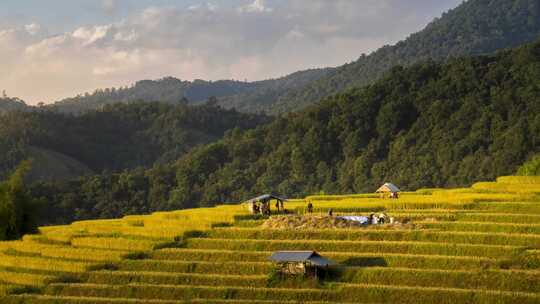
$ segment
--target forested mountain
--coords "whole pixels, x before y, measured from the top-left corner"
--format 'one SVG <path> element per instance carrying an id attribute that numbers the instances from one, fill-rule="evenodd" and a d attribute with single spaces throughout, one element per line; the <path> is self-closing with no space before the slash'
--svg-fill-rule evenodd
<path id="1" fill-rule="evenodd" d="M 2 97 L 1 99 L 0 97 L 0 113 L 18 110 L 24 110 L 28 108 L 28 106 L 21 100 L 17 98 Z"/>
<path id="2" fill-rule="evenodd" d="M 509 48 L 533 41 L 540 35 L 540 0 L 469 0 L 430 23 L 425 29 L 392 46 L 385 46 L 369 55 L 363 55 L 356 61 L 333 70 L 327 75 L 298 90 L 292 90 L 275 101 L 268 111 L 275 113 L 281 113 L 296 110 L 318 101 L 322 98 L 350 88 L 357 87 L 372 83 L 379 78 L 392 67 L 397 65 L 406 66 L 429 59 L 439 61 L 454 57 L 469 55 L 487 54 L 503 48 Z"/>
<path id="3" fill-rule="evenodd" d="M 127 103 L 137 101 L 170 103 L 174 104 L 179 103 L 200 104 L 206 102 L 209 98 L 216 97 L 225 108 L 239 108 L 244 109 L 249 108 L 250 112 L 259 112 L 268 108 L 268 104 L 272 102 L 289 90 L 301 88 L 328 73 L 331 69 L 316 69 L 298 72 L 282 78 L 253 82 L 245 82 L 230 80 L 211 81 L 197 80 L 191 82 L 169 77 L 157 80 L 140 80 L 131 87 L 99 89 L 91 94 L 87 93 L 71 98 L 67 98 L 46 107 L 65 113 L 80 113 L 91 110 L 100 109 L 107 104 L 120 103 Z"/>
<path id="4" fill-rule="evenodd" d="M 192 103 L 197 104 L 205 101 L 212 96 L 216 96 L 222 106 L 245 112 L 264 112 L 276 114 L 297 110 L 319 101 L 323 98 L 343 91 L 349 88 L 362 86 L 372 83 L 384 75 L 388 70 L 397 65 L 406 66 L 429 59 L 439 61 L 454 57 L 492 53 L 499 49 L 513 47 L 532 41 L 540 35 L 540 2 L 536 0 L 469 0 L 430 23 L 425 29 L 392 46 L 385 46 L 369 55 L 363 55 L 354 62 L 335 68 L 301 71 L 282 78 L 255 82 L 244 82 L 228 80 L 211 82 L 199 80 L 193 82 L 183 81 L 170 77 L 155 81 L 148 80 L 137 82 L 133 87 L 127 88 L 98 90 L 93 93 L 66 99 L 56 103 L 54 107 L 63 112 L 75 113 L 87 110 L 98 109 L 105 104 L 140 100 L 174 103 L 185 97 Z"/>
<path id="5" fill-rule="evenodd" d="M 79 116 L 69 115 L 41 109 L 27 112 L 17 111 L 1 114 L 0 135 L 0 178 L 14 168 L 23 158 L 36 158 L 30 176 L 45 177 L 62 180 L 71 177 L 92 172 L 113 171 L 142 166 L 147 167 L 157 163 L 165 163 L 176 159 L 196 145 L 208 143 L 222 137 L 226 130 L 237 128 L 242 129 L 251 128 L 269 120 L 261 115 L 242 114 L 232 110 L 225 110 L 213 105 L 190 106 L 181 104 L 171 105 L 160 103 L 110 104 L 98 111 L 88 112 Z"/>
<path id="6" fill-rule="evenodd" d="M 408 68 L 394 67 L 384 79 L 366 87 L 354 89 L 331 97 L 298 113 L 291 113 L 268 124 L 247 131 L 235 130 L 227 134 L 224 139 L 192 150 L 171 165 L 158 165 L 149 170 L 138 169 L 115 174 L 102 174 L 64 184 L 41 183 L 33 188 L 33 195 L 55 204 L 51 209 L 50 218 L 74 219 L 118 216 L 126 214 L 211 205 L 220 202 L 239 201 L 264 192 L 278 192 L 289 197 L 321 192 L 331 193 L 373 192 L 380 183 L 391 181 L 405 190 L 441 186 L 461 186 L 515 172 L 520 164 L 540 149 L 540 42 L 490 56 L 454 59 L 444 64 L 428 61 Z"/>

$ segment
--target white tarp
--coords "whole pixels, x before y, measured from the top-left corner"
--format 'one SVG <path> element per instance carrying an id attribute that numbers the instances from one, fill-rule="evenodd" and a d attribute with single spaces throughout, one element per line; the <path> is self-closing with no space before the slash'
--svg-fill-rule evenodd
<path id="1" fill-rule="evenodd" d="M 346 220 L 351 221 L 357 222 L 361 224 L 369 224 L 369 218 L 366 216 L 339 216 L 338 218 Z"/>

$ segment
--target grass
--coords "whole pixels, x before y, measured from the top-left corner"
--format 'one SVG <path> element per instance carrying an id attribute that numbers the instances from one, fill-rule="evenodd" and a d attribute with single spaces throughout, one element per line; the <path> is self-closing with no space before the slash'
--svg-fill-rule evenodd
<path id="1" fill-rule="evenodd" d="M 492 245 L 457 244 L 453 243 L 418 242 L 408 241 L 365 241 L 361 242 L 349 241 L 307 240 L 264 240 L 242 239 L 188 239 L 187 244 L 188 248 L 207 249 L 217 249 L 251 251 L 303 250 L 309 250 L 337 252 L 341 251 L 348 252 L 381 253 L 399 253 L 422 254 L 449 255 L 458 256 L 499 257 L 503 257 L 516 255 L 524 251 L 524 247 Z"/>
<path id="2" fill-rule="evenodd" d="M 481 257 L 469 257 L 430 255 L 407 254 L 376 253 L 338 252 L 320 252 L 325 256 L 344 265 L 351 266 L 374 267 L 398 267 L 440 269 L 479 269 L 498 268 L 505 260 Z M 175 261 L 193 262 L 193 261 L 218 263 L 219 262 L 267 262 L 272 252 L 268 251 L 238 251 L 216 250 L 180 249 L 163 249 L 154 252 L 153 259 Z"/>
<path id="3" fill-rule="evenodd" d="M 236 287 L 226 286 L 221 287 L 205 286 L 188 286 L 139 284 L 119 285 L 85 284 L 50 284 L 45 293 L 71 296 L 123 298 L 127 297 L 141 299 L 156 299 L 175 300 L 182 299 L 187 300 L 200 298 L 219 299 L 254 299 L 258 300 L 271 299 L 275 301 L 317 301 L 329 299 L 333 292 L 316 289 L 291 289 L 269 288 Z"/>
<path id="4" fill-rule="evenodd" d="M 81 237 L 72 239 L 71 243 L 73 247 L 87 248 L 102 249 L 111 250 L 134 251 L 142 251 L 151 250 L 157 247 L 159 244 L 153 241 L 147 240 L 134 239 L 130 239 L 115 237 Z"/>
<path id="5" fill-rule="evenodd" d="M 436 303 L 440 304 L 463 303 L 479 303 L 483 304 L 500 303 L 528 303 L 526 304 L 538 303 L 540 297 L 535 293 L 505 292 L 480 290 L 474 289 L 420 287 L 385 285 L 359 284 L 349 284 L 339 288 L 340 299 L 345 300 L 350 300 L 359 297 L 364 301 L 368 302 L 389 303 Z"/>
<path id="6" fill-rule="evenodd" d="M 308 201 L 314 204 L 316 212 L 325 212 L 331 207 L 338 214 L 366 214 L 383 211 L 400 221 L 408 220 L 410 224 L 398 226 L 375 226 L 350 229 L 262 229 L 263 217 L 252 217 L 245 204 L 127 216 L 119 219 L 80 221 L 69 225 L 41 227 L 39 235 L 26 236 L 20 241 L 0 242 L 0 295 L 2 303 L 308 303 L 513 303 L 540 303 L 540 177 L 501 177 L 495 182 L 479 182 L 469 188 L 447 189 L 422 189 L 415 192 L 403 192 L 398 200 L 382 199 L 375 194 L 320 195 L 285 202 L 286 209 L 303 213 Z M 339 271 L 319 284 L 302 284 L 299 280 L 277 284 L 268 280 L 275 267 L 267 258 L 275 250 L 315 250 L 340 264 Z"/>
<path id="7" fill-rule="evenodd" d="M 0 253 L 0 267 L 23 267 L 27 269 L 38 270 L 42 270 L 56 272 L 84 272 L 90 270 L 95 266 L 91 263 L 83 262 L 67 261 L 59 259 L 54 259 L 38 257 L 20 256 L 13 256 Z"/>
<path id="8" fill-rule="evenodd" d="M 216 274 L 229 275 L 260 275 L 267 274 L 273 269 L 273 265 L 268 262 L 218 262 L 188 261 L 174 261 L 152 260 L 133 260 L 131 261 L 124 261 L 119 266 L 119 270 L 124 271 L 128 271 L 139 272 L 143 271 L 147 272 L 184 273 Z"/>
<path id="9" fill-rule="evenodd" d="M 196 303 L 221 304 L 264 304 L 275 303 L 274 301 L 264 300 L 230 300 L 208 299 L 196 299 L 184 301 L 182 300 L 157 300 L 147 299 L 141 300 L 125 298 L 118 298 L 74 297 L 70 297 L 66 296 L 62 297 L 57 296 L 35 295 L 21 295 L 17 296 L 12 296 L 4 300 L 6 304 L 57 304 L 61 303 L 80 304 L 99 304 L 103 303 L 126 304 L 140 303 L 159 304 L 173 304 Z M 310 301 L 301 301 L 305 304 L 324 304 L 328 302 Z M 299 303 L 295 301 L 282 301 L 279 303 Z"/>
<path id="10" fill-rule="evenodd" d="M 222 275 L 210 274 L 188 273 L 174 273 L 152 272 L 137 272 L 115 271 L 101 271 L 90 273 L 85 281 L 89 283 L 113 285 L 136 284 L 183 285 L 198 285 L 217 286 L 221 285 L 255 287 L 265 286 L 267 282 L 267 275 Z"/>
<path id="11" fill-rule="evenodd" d="M 76 248 L 72 247 L 46 244 L 30 241 L 17 241 L 13 242 L 6 242 L 3 246 L 5 250 L 13 250 L 22 254 L 37 255 L 44 257 L 92 262 L 106 262 L 119 261 L 124 257 L 128 255 L 130 251 L 116 251 L 87 248 Z"/>
<path id="12" fill-rule="evenodd" d="M 539 272 L 510 271 L 504 270 L 444 270 L 378 267 L 354 267 L 346 270 L 341 279 L 345 282 L 352 283 L 389 285 L 412 286 L 423 286 L 449 288 L 498 290 L 505 291 L 528 292 L 537 292 L 540 281 Z"/>
<path id="13" fill-rule="evenodd" d="M 57 279 L 53 276 L 43 275 L 23 273 L 14 272 L 6 271 L 0 271 L 0 281 L 5 283 L 17 285 L 34 286 L 43 286 L 51 282 L 53 282 Z"/>
<path id="14" fill-rule="evenodd" d="M 480 232 L 501 233 L 532 234 L 540 235 L 540 224 L 528 224 L 506 223 L 478 222 L 455 221 L 457 222 L 417 222 L 422 227 L 440 229 L 446 231 L 473 231 Z M 540 245 L 540 243 L 536 243 L 537 247 Z"/>
<path id="15" fill-rule="evenodd" d="M 354 229 L 324 230 L 306 230 L 266 229 L 224 228 L 222 229 L 215 229 L 207 233 L 206 236 L 212 238 L 235 239 L 235 238 L 259 240 L 301 240 L 308 239 L 360 241 L 410 241 L 433 242 L 500 245 L 529 246 L 537 248 L 540 247 L 540 235 L 528 234 L 506 233 L 489 233 L 468 231 L 464 232 L 456 231 L 439 231 L 420 229 L 386 230 Z"/>

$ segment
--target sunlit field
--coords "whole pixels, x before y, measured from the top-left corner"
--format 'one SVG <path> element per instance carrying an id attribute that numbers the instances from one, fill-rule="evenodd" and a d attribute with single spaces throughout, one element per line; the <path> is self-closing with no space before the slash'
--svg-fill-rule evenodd
<path id="1" fill-rule="evenodd" d="M 452 189 L 426 189 L 401 193 L 398 199 L 384 199 L 375 194 L 311 196 L 285 202 L 285 208 L 292 213 L 305 214 L 308 201 L 314 205 L 314 216 L 325 214 L 331 207 L 336 215 L 366 215 L 373 212 L 384 212 L 398 221 L 407 221 L 408 225 L 398 227 L 376 226 L 340 229 L 277 229 L 261 228 L 266 218 L 250 215 L 247 204 L 223 205 L 218 207 L 154 213 L 149 215 L 129 216 L 119 219 L 83 221 L 64 226 L 41 227 L 39 235 L 26 235 L 21 241 L 0 242 L 0 294 L 4 303 L 264 303 L 273 302 L 334 303 L 540 303 L 540 177 L 500 177 L 496 182 L 478 182 L 470 188 Z M 320 282 L 296 281 L 277 284 L 269 279 L 274 267 L 266 258 L 276 250 L 314 250 L 339 263 L 339 274 Z"/>

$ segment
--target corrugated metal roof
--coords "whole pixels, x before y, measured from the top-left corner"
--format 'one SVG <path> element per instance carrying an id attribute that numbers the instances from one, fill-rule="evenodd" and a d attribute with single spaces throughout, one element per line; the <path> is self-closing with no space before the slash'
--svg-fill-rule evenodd
<path id="1" fill-rule="evenodd" d="M 257 202 L 262 200 L 273 199 L 284 201 L 286 201 L 286 199 L 273 195 L 269 194 L 265 194 L 248 200 L 246 202 L 252 203 L 253 202 Z"/>
<path id="2" fill-rule="evenodd" d="M 334 262 L 325 258 L 321 256 L 315 251 L 279 251 L 272 254 L 269 259 L 275 262 L 309 262 L 314 265 L 319 266 L 326 266 L 335 264 Z"/>

